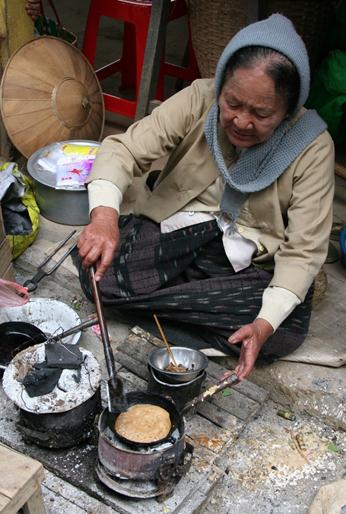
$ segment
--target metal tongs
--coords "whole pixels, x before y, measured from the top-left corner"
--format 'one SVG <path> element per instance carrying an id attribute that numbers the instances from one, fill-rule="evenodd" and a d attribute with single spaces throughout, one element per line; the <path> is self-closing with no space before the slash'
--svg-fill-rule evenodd
<path id="1" fill-rule="evenodd" d="M 128 408 L 128 404 L 124 390 L 123 383 L 116 372 L 114 357 L 111 347 L 108 334 L 98 282 L 95 279 L 95 269 L 92 265 L 90 269 L 90 274 L 95 304 L 101 335 L 109 378 L 106 383 L 108 406 L 109 413 L 125 412 Z"/>
<path id="2" fill-rule="evenodd" d="M 46 258 L 37 268 L 37 271 L 34 276 L 30 279 L 25 281 L 23 285 L 30 292 L 31 292 L 37 289 L 38 283 L 43 278 L 52 274 L 62 263 L 74 249 L 77 243 L 75 243 L 69 247 L 67 251 L 63 255 L 60 259 L 52 268 L 47 271 L 44 268 L 46 265 L 52 258 L 65 244 L 76 232 L 74 229 L 64 240 L 57 245 L 57 246 Z"/>

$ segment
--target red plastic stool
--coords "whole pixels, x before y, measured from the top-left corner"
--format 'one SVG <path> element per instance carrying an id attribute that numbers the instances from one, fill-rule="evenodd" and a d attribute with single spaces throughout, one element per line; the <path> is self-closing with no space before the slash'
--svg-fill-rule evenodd
<path id="1" fill-rule="evenodd" d="M 135 117 L 145 50 L 151 14 L 151 1 L 147 0 L 91 0 L 84 37 L 83 52 L 90 62 L 94 65 L 99 25 L 101 16 L 109 17 L 124 22 L 123 48 L 121 58 L 95 71 L 97 76 L 101 80 L 121 71 L 121 88 L 125 89 L 131 87 L 135 88 L 136 100 L 130 100 L 111 94 L 103 93 L 106 110 L 131 118 Z M 188 65 L 184 67 L 164 62 L 162 57 L 156 94 L 158 100 L 164 100 L 164 76 L 168 75 L 190 82 L 199 77 L 198 67 L 191 41 L 190 27 L 187 53 Z M 171 0 L 172 4 L 169 21 L 179 18 L 187 14 L 187 8 L 184 0 Z"/>

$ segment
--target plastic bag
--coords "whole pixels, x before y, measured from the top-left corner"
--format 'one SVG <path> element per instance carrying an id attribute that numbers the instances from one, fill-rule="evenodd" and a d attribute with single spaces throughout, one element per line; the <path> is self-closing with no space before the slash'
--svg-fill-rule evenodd
<path id="1" fill-rule="evenodd" d="M 330 30 L 329 43 L 329 49 L 337 49 L 346 51 L 346 40 L 345 36 L 346 26 L 346 0 L 341 0 L 337 7 L 332 25 L 332 30 Z"/>
<path id="2" fill-rule="evenodd" d="M 15 163 L 7 163 L 0 165 L 0 197 L 6 235 L 11 247 L 12 255 L 14 259 L 23 253 L 26 248 L 33 242 L 38 232 L 39 226 L 39 210 L 34 195 L 30 178 L 23 174 Z"/>
<path id="3" fill-rule="evenodd" d="M 37 163 L 41 168 L 54 174 L 56 179 L 55 186 L 58 189 L 79 189 L 83 186 L 90 173 L 98 148 L 97 146 L 74 144 L 76 143 L 55 143 L 38 159 Z"/>
<path id="4" fill-rule="evenodd" d="M 85 184 L 85 182 L 89 175 L 94 161 L 93 159 L 89 159 L 84 161 L 58 165 L 57 167 L 56 178 L 56 189 L 63 188 L 63 189 L 70 188 L 79 188 Z"/>
<path id="5" fill-rule="evenodd" d="M 8 281 L 0 278 L 0 307 L 15 307 L 20 306 L 25 304 L 29 301 L 30 297 L 28 292 L 26 288 L 14 282 Z"/>
<path id="6" fill-rule="evenodd" d="M 335 142 L 340 144 L 346 142 L 346 52 L 339 50 L 333 50 L 316 71 L 310 92 L 306 107 L 311 108 L 315 108 L 328 125 L 328 129 Z"/>

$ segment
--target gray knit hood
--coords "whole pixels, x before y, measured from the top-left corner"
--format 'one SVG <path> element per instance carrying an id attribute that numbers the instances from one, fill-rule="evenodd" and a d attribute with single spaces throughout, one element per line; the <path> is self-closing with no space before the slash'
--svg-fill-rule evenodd
<path id="1" fill-rule="evenodd" d="M 238 32 L 231 40 L 225 48 L 218 62 L 215 74 L 215 85 L 216 97 L 219 97 L 226 67 L 229 60 L 234 53 L 240 49 L 249 46 L 261 46 L 270 48 L 279 52 L 286 56 L 296 66 L 300 79 L 300 93 L 296 110 L 302 107 L 307 99 L 309 93 L 310 79 L 310 74 L 309 59 L 305 45 L 302 39 L 295 30 L 291 21 L 283 15 L 278 14 L 274 14 L 262 21 L 257 22 L 247 26 Z"/>
<path id="2" fill-rule="evenodd" d="M 300 95 L 294 112 L 298 112 L 305 102 L 309 92 L 310 73 L 308 56 L 304 43 L 295 30 L 292 23 L 285 17 L 279 14 L 274 14 L 265 20 L 254 23 L 240 30 L 227 45 L 220 58 L 216 69 L 215 82 L 216 101 L 210 110 L 206 120 L 204 132 L 210 150 L 218 168 L 225 181 L 225 188 L 221 202 L 221 210 L 229 215 L 234 222 L 237 218 L 242 207 L 249 193 L 260 191 L 266 188 L 279 178 L 302 151 L 327 128 L 325 123 L 314 110 L 309 110 L 293 123 L 291 119 L 284 119 L 268 140 L 242 151 L 237 162 L 228 169 L 225 163 L 219 143 L 219 109 L 217 101 L 220 94 L 226 67 L 231 56 L 241 48 L 251 46 L 262 46 L 271 48 L 285 55 L 296 65 L 300 78 Z"/>

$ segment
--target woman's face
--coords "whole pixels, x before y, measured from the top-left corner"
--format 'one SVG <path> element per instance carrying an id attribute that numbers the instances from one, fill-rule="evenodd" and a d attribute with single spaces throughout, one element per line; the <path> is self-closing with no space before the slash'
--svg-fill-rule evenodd
<path id="1" fill-rule="evenodd" d="M 265 141 L 269 139 L 274 131 L 286 116 L 286 101 L 276 93 L 274 81 L 264 72 L 264 65 L 258 65 L 252 68 L 237 68 L 225 81 L 219 98 L 220 122 L 231 143 L 235 146 L 241 148 L 247 148 Z"/>

